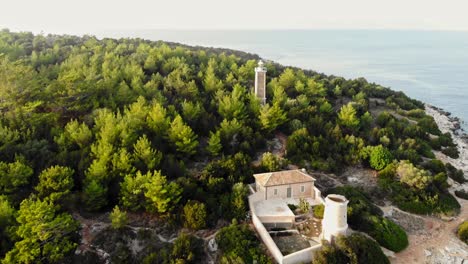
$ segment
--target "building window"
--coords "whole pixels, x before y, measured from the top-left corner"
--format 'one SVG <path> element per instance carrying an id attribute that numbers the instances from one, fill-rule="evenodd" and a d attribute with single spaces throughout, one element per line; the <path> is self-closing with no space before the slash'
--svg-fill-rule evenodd
<path id="1" fill-rule="evenodd" d="M 278 192 L 277 191 L 279 190 L 275 189 L 274 190 L 274 195 L 277 195 Z"/>
<path id="2" fill-rule="evenodd" d="M 301 192 L 305 192 L 305 186 L 301 186 Z"/>

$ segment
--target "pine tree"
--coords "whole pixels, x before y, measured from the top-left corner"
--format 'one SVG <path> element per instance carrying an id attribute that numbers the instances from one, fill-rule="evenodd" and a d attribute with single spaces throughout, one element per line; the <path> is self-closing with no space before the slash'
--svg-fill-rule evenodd
<path id="1" fill-rule="evenodd" d="M 111 223 L 112 228 L 116 229 L 120 229 L 126 226 L 128 222 L 127 214 L 125 211 L 121 211 L 119 207 L 117 206 L 115 206 L 109 217 L 110 217 Z"/>
<path id="2" fill-rule="evenodd" d="M 209 153 L 213 156 L 217 156 L 220 152 L 222 149 L 220 134 L 220 133 L 218 130 L 216 133 L 210 132 L 210 136 L 208 140 L 208 144 L 206 148 Z"/>
<path id="3" fill-rule="evenodd" d="M 70 192 L 74 185 L 73 178 L 74 170 L 70 168 L 61 166 L 53 166 L 41 172 L 39 176 L 39 184 L 35 188 L 41 198 L 49 197 L 53 200 L 59 199 Z"/>
<path id="4" fill-rule="evenodd" d="M 144 164 L 147 170 L 152 170 L 156 168 L 159 164 L 162 158 L 162 153 L 152 148 L 150 142 L 146 136 L 147 135 L 143 135 L 143 136 L 139 138 L 137 142 L 134 145 L 134 152 L 135 158 Z"/>
<path id="5" fill-rule="evenodd" d="M 338 115 L 339 121 L 340 124 L 349 129 L 353 131 L 356 131 L 359 126 L 360 120 L 357 118 L 356 111 L 353 106 L 352 103 L 348 103 L 348 104 L 343 106 L 340 110 L 340 111 Z"/>
<path id="6" fill-rule="evenodd" d="M 283 124 L 287 121 L 287 116 L 277 103 L 270 107 L 270 105 L 268 104 L 262 107 L 260 113 L 260 122 L 262 126 L 262 128 L 268 132 L 272 132 L 273 131 L 279 126 Z"/>
<path id="7" fill-rule="evenodd" d="M 174 182 L 168 183 L 166 177 L 161 175 L 159 171 L 154 171 L 151 175 L 149 181 L 145 185 L 145 197 L 149 200 L 148 206 L 148 210 L 157 212 L 161 214 L 171 213 L 172 211 L 179 201 L 181 197 L 182 190 L 179 185 Z"/>
<path id="8" fill-rule="evenodd" d="M 101 209 L 105 206 L 107 205 L 107 188 L 101 185 L 98 181 L 94 180 L 91 181 L 91 182 L 87 184 L 84 190 L 84 202 L 87 209 L 91 211 L 97 211 Z"/>
<path id="9" fill-rule="evenodd" d="M 171 124 L 169 131 L 169 137 L 170 141 L 174 144 L 178 152 L 189 155 L 192 155 L 196 153 L 196 149 L 198 145 L 197 136 L 189 126 L 184 123 L 180 115 L 177 115 Z"/>
<path id="10" fill-rule="evenodd" d="M 37 263 L 46 261 L 48 263 L 58 263 L 63 262 L 65 256 L 75 249 L 76 243 L 72 242 L 71 235 L 78 230 L 79 224 L 67 213 L 57 213 L 57 207 L 52 202 L 48 201 L 35 200 L 31 197 L 22 201 L 18 212 L 17 221 L 19 225 L 16 234 L 19 239 L 12 250 L 7 253 L 3 263 Z"/>

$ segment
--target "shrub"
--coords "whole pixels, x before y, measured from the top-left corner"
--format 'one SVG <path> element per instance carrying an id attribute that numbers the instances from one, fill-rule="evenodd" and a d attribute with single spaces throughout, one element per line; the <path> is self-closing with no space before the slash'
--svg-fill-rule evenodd
<path id="1" fill-rule="evenodd" d="M 318 218 L 322 219 L 324 215 L 324 210 L 325 208 L 323 204 L 319 204 L 321 205 L 317 205 L 313 207 L 313 213 L 316 218 Z"/>
<path id="2" fill-rule="evenodd" d="M 453 197 L 450 193 L 446 192 L 448 193 L 441 193 L 437 196 L 440 198 L 436 200 L 435 208 L 434 211 L 448 216 L 453 216 L 457 215 L 460 211 L 461 206 L 458 202 L 455 197 Z"/>
<path id="3" fill-rule="evenodd" d="M 435 135 L 440 135 L 441 133 L 435 121 L 432 117 L 428 116 L 425 117 L 418 120 L 418 126 L 422 128 L 425 132 Z"/>
<path id="4" fill-rule="evenodd" d="M 116 229 L 120 229 L 127 225 L 128 220 L 127 215 L 125 211 L 121 211 L 118 206 L 115 206 L 113 210 L 110 215 L 111 224 L 112 228 Z"/>
<path id="5" fill-rule="evenodd" d="M 442 148 L 442 153 L 443 153 L 448 156 L 455 159 L 459 158 L 459 153 L 456 147 L 452 146 L 448 146 L 450 147 L 447 147 L 443 149 Z"/>
<path id="6" fill-rule="evenodd" d="M 194 263 L 199 263 L 200 260 L 202 260 L 203 252 L 203 241 L 195 236 L 182 233 L 174 242 L 171 254 L 171 257 L 174 263 L 187 263 L 185 264 Z"/>
<path id="7" fill-rule="evenodd" d="M 296 205 L 292 204 L 287 204 L 290 209 L 290 210 L 295 211 L 298 207 Z"/>
<path id="8" fill-rule="evenodd" d="M 231 263 L 252 263 L 255 261 L 260 264 L 265 263 L 270 263 L 268 259 L 260 249 L 259 244 L 260 244 L 253 231 L 248 226 L 243 224 L 239 225 L 235 220 L 231 225 L 223 228 L 216 234 L 216 239 L 219 249 L 222 253 L 222 262 Z"/>
<path id="9" fill-rule="evenodd" d="M 205 204 L 197 201 L 190 201 L 184 206 L 183 210 L 184 214 L 184 227 L 196 230 L 201 229 L 203 229 L 206 225 L 206 221 L 207 213 Z"/>
<path id="10" fill-rule="evenodd" d="M 310 205 L 304 198 L 300 198 L 299 205 L 299 209 L 300 207 L 301 212 L 307 214 L 310 210 Z"/>
<path id="11" fill-rule="evenodd" d="M 468 244 L 468 221 L 464 221 L 458 228 L 457 234 L 459 238 L 459 239 Z"/>
<path id="12" fill-rule="evenodd" d="M 334 264 L 349 263 L 349 258 L 344 251 L 339 248 L 335 245 L 330 244 L 329 242 L 324 240 L 321 248 L 319 251 L 315 252 L 313 259 L 312 264 Z"/>
<path id="13" fill-rule="evenodd" d="M 389 150 L 381 145 L 372 148 L 370 155 L 369 163 L 372 168 L 377 170 L 381 170 L 387 166 L 392 160 L 393 158 Z"/>
<path id="14" fill-rule="evenodd" d="M 349 236 L 338 236 L 334 245 L 331 245 L 327 242 L 325 242 L 322 248 L 314 254 L 312 264 L 327 264 L 334 263 L 338 264 L 343 263 L 359 264 L 370 263 L 389 264 L 390 262 L 376 242 L 362 234 L 358 233 L 355 233 Z"/>
<path id="15" fill-rule="evenodd" d="M 400 178 L 400 181 L 410 186 L 419 190 L 423 190 L 427 188 L 432 181 L 433 178 L 427 171 L 416 168 L 411 162 L 407 161 L 400 161 L 396 170 L 397 173 Z"/>
<path id="16" fill-rule="evenodd" d="M 437 159 L 433 159 L 427 162 L 423 165 L 425 169 L 430 170 L 432 173 L 437 174 L 442 172 L 446 172 L 446 170 L 445 166 L 443 162 Z"/>
<path id="17" fill-rule="evenodd" d="M 417 214 L 428 214 L 432 211 L 430 207 L 422 201 L 418 200 L 412 200 L 408 201 L 397 201 L 396 204 L 401 210 Z"/>
<path id="18" fill-rule="evenodd" d="M 283 166 L 284 161 L 279 157 L 269 152 L 267 152 L 262 155 L 261 166 L 265 171 L 271 172 L 275 171 L 279 171 Z"/>
<path id="19" fill-rule="evenodd" d="M 382 246 L 395 252 L 399 252 L 408 246 L 408 240 L 407 235 L 403 229 L 392 221 L 388 219 L 377 216 L 371 216 L 370 219 L 372 223 L 372 227 L 374 230 L 370 231 L 370 235 Z"/>
<path id="20" fill-rule="evenodd" d="M 468 200 L 468 193 L 466 191 L 462 190 L 456 190 L 455 193 L 456 196 L 463 199 Z"/>
<path id="21" fill-rule="evenodd" d="M 448 132 L 445 133 L 440 135 L 438 139 L 439 142 L 441 146 L 447 147 L 448 146 L 455 146 L 455 145 L 452 138 L 451 134 Z"/>
<path id="22" fill-rule="evenodd" d="M 390 263 L 388 259 L 383 252 L 377 243 L 363 235 L 358 233 L 346 237 L 344 236 L 339 236 L 336 242 L 339 248 L 346 252 L 351 261 L 349 263 L 380 263 L 384 264 L 386 263 Z"/>
<path id="23" fill-rule="evenodd" d="M 466 182 L 463 171 L 461 170 L 457 170 L 454 166 L 449 163 L 446 163 L 447 175 L 449 177 L 455 181 L 459 183 L 463 183 Z"/>

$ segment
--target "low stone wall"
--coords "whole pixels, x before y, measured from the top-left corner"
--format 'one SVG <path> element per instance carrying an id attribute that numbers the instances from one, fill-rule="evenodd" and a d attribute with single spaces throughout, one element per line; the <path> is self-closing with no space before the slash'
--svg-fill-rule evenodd
<path id="1" fill-rule="evenodd" d="M 295 252 L 283 257 L 282 264 L 290 264 L 305 263 L 309 263 L 313 260 L 314 252 L 320 249 L 321 248 L 321 244 L 319 244 L 314 246 Z"/>

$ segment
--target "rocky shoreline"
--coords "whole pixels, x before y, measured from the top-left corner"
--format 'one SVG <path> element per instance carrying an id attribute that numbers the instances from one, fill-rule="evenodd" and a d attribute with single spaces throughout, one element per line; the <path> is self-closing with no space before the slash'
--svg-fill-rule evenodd
<path id="1" fill-rule="evenodd" d="M 434 237 L 434 244 L 429 247 L 422 245 L 424 248 L 425 259 L 424 263 L 438 264 L 439 263 L 467 263 L 468 259 L 467 254 L 468 250 L 468 246 L 458 239 L 455 235 L 456 229 L 460 223 L 467 219 L 468 201 L 462 199 L 455 196 L 461 206 L 460 214 L 450 222 L 440 223 L 440 228 L 438 232 L 447 234 L 439 234 L 439 237 Z M 450 116 L 452 115 L 442 109 L 426 104 L 425 109 L 427 114 L 433 117 L 439 128 L 444 133 L 449 132 L 452 136 L 453 140 L 459 151 L 459 158 L 453 159 L 440 152 L 435 152 L 437 158 L 444 162 L 448 162 L 458 169 L 463 170 L 466 179 L 468 175 L 468 135 L 461 126 L 462 122 L 459 118 Z M 448 178 L 450 186 L 449 191 L 453 193 L 456 190 L 468 190 L 468 183 L 460 184 Z M 437 241 L 439 245 L 435 242 Z"/>
<path id="2" fill-rule="evenodd" d="M 445 162 L 448 162 L 458 169 L 461 169 L 464 173 L 466 179 L 468 174 L 468 135 L 462 127 L 463 122 L 460 118 L 456 117 L 452 117 L 450 112 L 445 111 L 442 109 L 431 105 L 425 104 L 425 110 L 427 114 L 433 117 L 439 128 L 443 133 L 450 133 L 452 137 L 454 142 L 457 146 L 459 153 L 459 158 L 455 159 L 449 157 L 445 155 L 440 152 L 435 152 L 437 158 Z M 451 182 L 452 186 L 458 189 L 462 188 L 467 189 L 468 186 L 461 186 L 455 182 Z"/>

